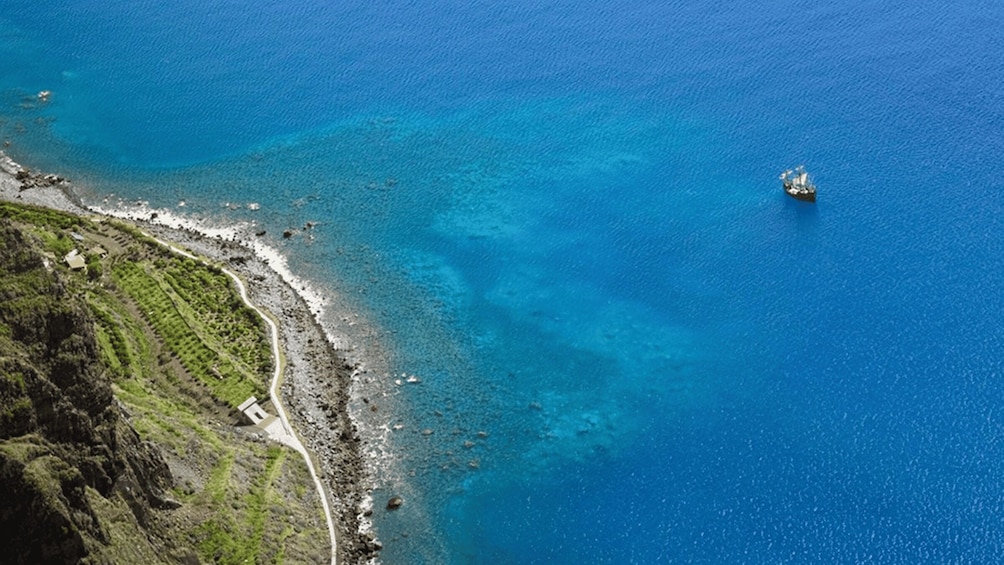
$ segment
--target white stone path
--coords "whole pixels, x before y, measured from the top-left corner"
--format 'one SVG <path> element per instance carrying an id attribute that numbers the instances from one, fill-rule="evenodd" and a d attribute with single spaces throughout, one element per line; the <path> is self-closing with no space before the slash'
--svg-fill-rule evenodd
<path id="1" fill-rule="evenodd" d="M 331 565 L 337 565 L 337 544 L 334 524 L 325 490 L 309 454 L 292 429 L 279 395 L 279 386 L 282 371 L 278 339 L 278 329 L 274 321 L 249 300 L 244 284 L 237 275 L 225 268 L 220 269 L 233 279 L 245 304 L 256 312 L 269 326 L 273 356 L 275 360 L 275 368 L 270 387 L 271 400 L 277 412 L 281 426 L 270 425 L 266 431 L 271 438 L 290 447 L 300 453 L 306 463 L 322 504 L 329 534 L 331 546 Z M 205 263 L 202 259 L 159 239 L 158 241 L 176 253 L 188 258 Z"/>

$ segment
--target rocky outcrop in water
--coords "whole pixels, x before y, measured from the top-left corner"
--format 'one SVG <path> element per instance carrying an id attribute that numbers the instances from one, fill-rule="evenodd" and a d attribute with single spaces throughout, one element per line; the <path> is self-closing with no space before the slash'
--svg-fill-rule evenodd
<path id="1" fill-rule="evenodd" d="M 25 190 L 37 187 L 56 187 L 62 185 L 66 179 L 57 175 L 34 172 L 21 166 L 1 151 L 0 152 L 0 170 L 10 175 L 20 182 L 20 190 Z"/>

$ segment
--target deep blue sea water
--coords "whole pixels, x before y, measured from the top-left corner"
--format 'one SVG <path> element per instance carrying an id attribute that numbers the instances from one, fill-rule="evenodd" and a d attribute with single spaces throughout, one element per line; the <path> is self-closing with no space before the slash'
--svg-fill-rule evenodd
<path id="1" fill-rule="evenodd" d="M 4 0 L 0 12 L 0 132 L 15 159 L 70 175 L 91 202 L 114 195 L 224 222 L 253 219 L 274 233 L 315 220 L 314 240 L 277 241 L 297 273 L 353 302 L 377 328 L 394 372 L 420 375 L 422 384 L 398 388 L 393 472 L 375 478 L 378 498 L 405 491 L 408 502 L 398 513 L 376 513 L 386 563 L 998 562 L 1004 559 L 1004 268 L 1004 174 L 1004 5 L 996 2 L 843 2 L 833 6 L 798 0 L 746 4 L 707 2 L 361 2 Z M 803 162 L 821 187 L 816 206 L 783 196 L 776 175 Z M 220 206 L 260 201 L 259 213 Z M 54 92 L 48 105 L 33 98 L 43 88 Z"/>

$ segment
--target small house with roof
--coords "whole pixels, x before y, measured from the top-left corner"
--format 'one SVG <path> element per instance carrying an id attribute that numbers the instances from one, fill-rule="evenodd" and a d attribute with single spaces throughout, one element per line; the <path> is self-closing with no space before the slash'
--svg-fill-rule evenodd
<path id="1" fill-rule="evenodd" d="M 81 270 L 86 268 L 86 262 L 83 256 L 79 252 L 78 250 L 74 249 L 63 258 L 71 270 Z"/>
<path id="2" fill-rule="evenodd" d="M 252 396 L 237 407 L 242 413 L 248 423 L 265 433 L 265 435 L 274 440 L 295 447 L 299 444 L 292 432 L 285 427 L 281 419 L 274 415 L 267 413 L 258 403 L 257 399 Z"/>
<path id="3" fill-rule="evenodd" d="M 238 410 L 242 412 L 251 425 L 258 425 L 267 419 L 269 416 L 259 405 L 256 397 L 252 396 L 240 405 L 238 406 Z"/>
<path id="4" fill-rule="evenodd" d="M 242 412 L 247 422 L 252 425 L 273 436 L 273 426 L 282 427 L 282 423 L 277 416 L 268 413 L 258 404 L 258 400 L 252 396 L 238 406 L 238 410 Z"/>

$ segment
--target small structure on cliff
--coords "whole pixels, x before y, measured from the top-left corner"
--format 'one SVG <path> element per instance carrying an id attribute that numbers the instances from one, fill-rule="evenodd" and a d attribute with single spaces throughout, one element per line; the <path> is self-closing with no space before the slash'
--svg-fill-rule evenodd
<path id="1" fill-rule="evenodd" d="M 283 424 L 282 420 L 276 416 L 268 413 L 258 404 L 258 400 L 252 396 L 237 407 L 242 413 L 250 424 L 263 432 L 266 436 L 275 441 L 291 446 L 295 446 L 296 440 L 291 431 L 287 430 Z"/>
<path id="2" fill-rule="evenodd" d="M 83 256 L 79 252 L 78 250 L 74 249 L 63 258 L 71 270 L 80 270 L 86 268 L 86 262 Z"/>
<path id="3" fill-rule="evenodd" d="M 269 418 L 276 418 L 271 416 L 260 407 L 256 397 L 252 396 L 238 406 L 238 410 L 242 412 L 251 425 L 257 426 L 263 429 L 267 426 Z"/>

